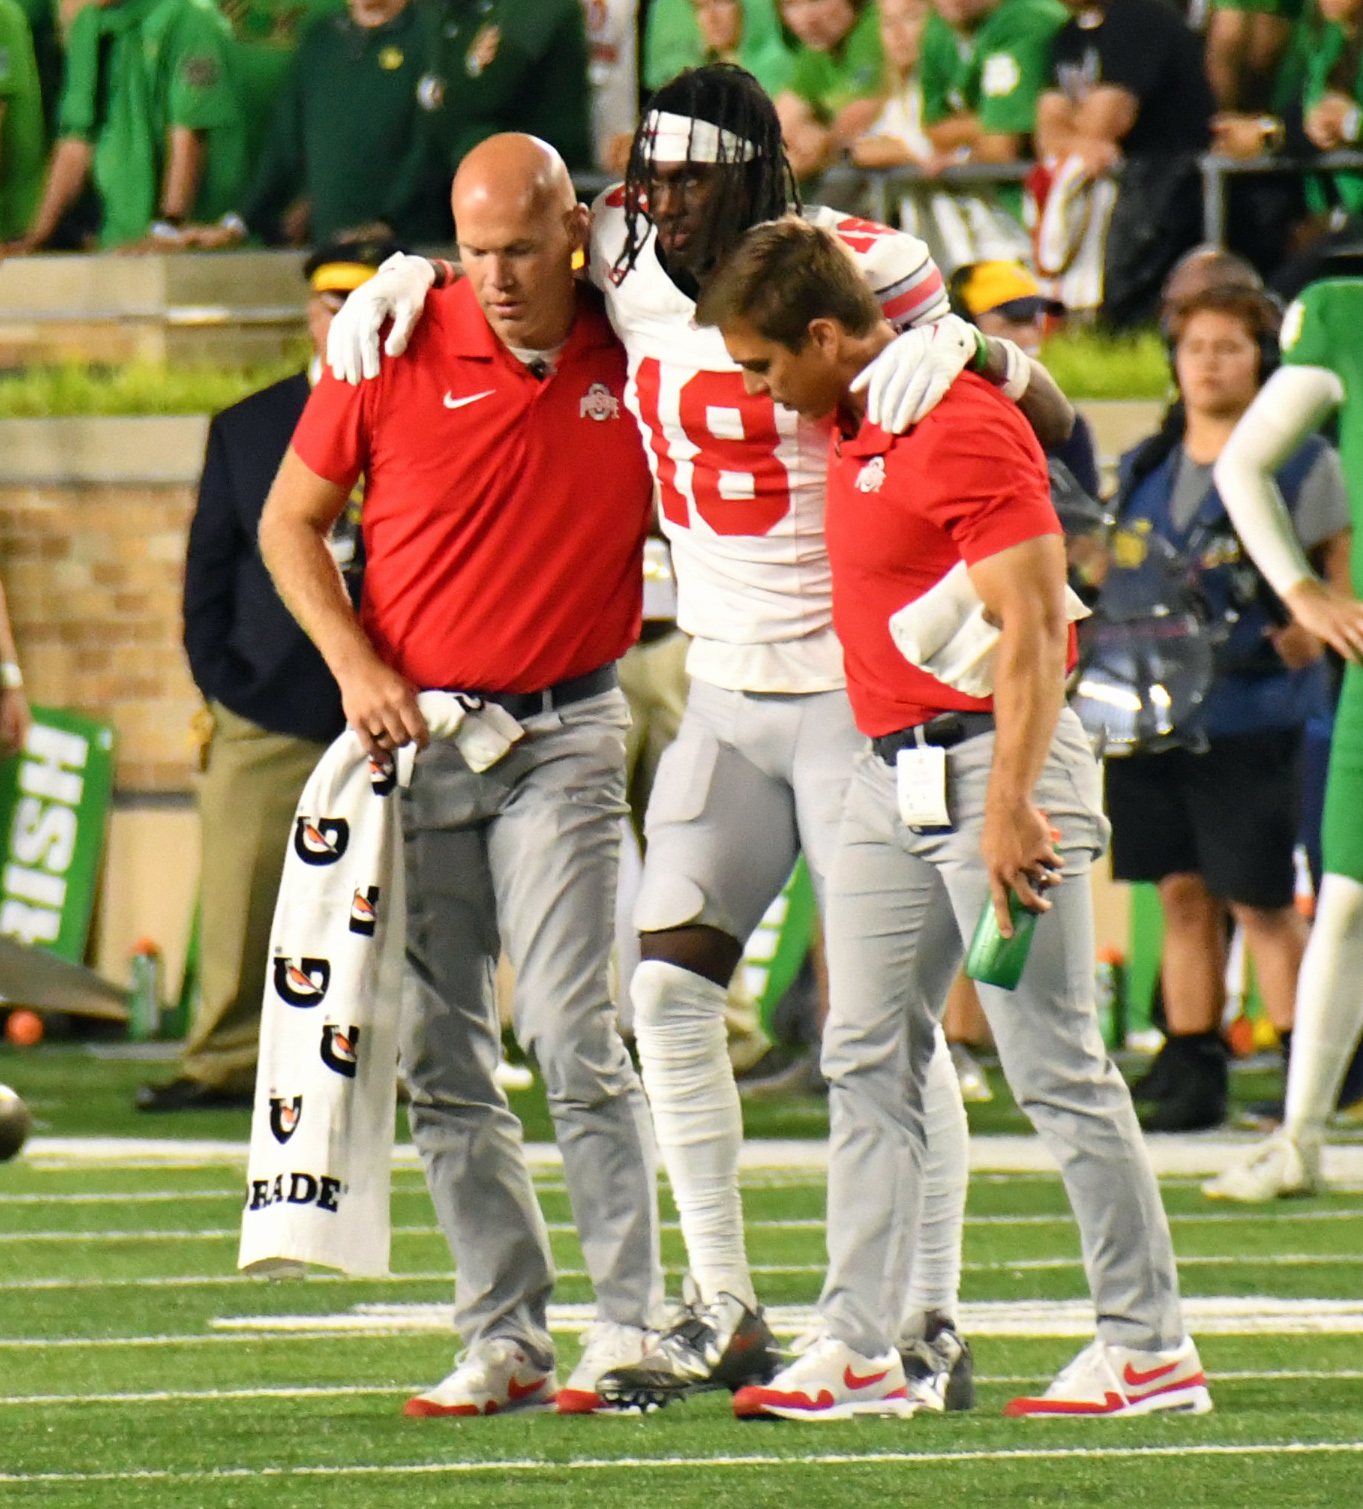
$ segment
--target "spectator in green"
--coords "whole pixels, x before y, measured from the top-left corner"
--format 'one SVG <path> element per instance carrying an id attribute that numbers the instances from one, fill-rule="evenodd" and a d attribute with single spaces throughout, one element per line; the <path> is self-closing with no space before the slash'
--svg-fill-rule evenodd
<path id="1" fill-rule="evenodd" d="M 1014 163 L 1030 155 L 1038 101 L 1048 82 L 1052 41 L 1069 16 L 1060 0 L 934 0 L 936 11 L 950 29 L 955 46 L 944 45 L 939 31 L 937 44 L 925 48 L 923 63 L 924 120 L 929 137 L 938 151 L 989 163 Z"/>
<path id="2" fill-rule="evenodd" d="M 16 0 L 0 0 L 0 241 L 10 241 L 23 236 L 41 199 L 47 152 L 40 83 L 28 22 Z"/>
<path id="3" fill-rule="evenodd" d="M 879 113 L 884 86 L 884 62 L 877 9 L 869 0 L 782 0 L 780 17 L 795 43 L 792 79 L 775 100 L 791 165 L 797 177 L 807 177 L 826 169 L 871 126 Z"/>
<path id="4" fill-rule="evenodd" d="M 101 203 L 100 243 L 105 249 L 176 237 L 182 221 L 217 217 L 237 199 L 246 167 L 244 125 L 229 69 L 230 28 L 209 0 L 93 0 L 78 13 L 68 33 L 66 78 L 59 115 L 58 139 L 52 153 L 43 198 L 26 234 L 6 249 L 11 255 L 43 247 L 91 178 Z"/>
<path id="5" fill-rule="evenodd" d="M 28 21 L 42 96 L 43 114 L 48 141 L 55 134 L 57 110 L 61 93 L 63 66 L 63 48 L 59 30 L 56 0 L 16 0 Z"/>
<path id="6" fill-rule="evenodd" d="M 304 38 L 282 87 L 262 159 L 237 207 L 215 226 L 189 226 L 180 244 L 208 249 L 236 244 L 251 236 L 271 242 L 322 244 L 350 231 L 380 227 L 408 244 L 446 241 L 451 233 L 447 172 L 431 145 L 417 97 L 431 55 L 431 14 L 413 0 L 349 0 L 347 10 L 315 23 Z"/>
<path id="7" fill-rule="evenodd" d="M 1319 151 L 1357 150 L 1363 140 L 1363 32 L 1359 31 L 1363 0 L 1317 0 L 1320 13 L 1326 24 L 1309 62 L 1303 103 L 1305 135 Z M 1363 211 L 1363 175 L 1337 172 L 1330 176 L 1336 200 L 1353 217 Z M 1325 208 L 1323 197 L 1317 196 L 1315 207 Z"/>
<path id="8" fill-rule="evenodd" d="M 420 81 L 419 98 L 446 168 L 452 173 L 469 150 L 490 135 L 508 131 L 529 133 L 553 144 L 573 170 L 591 170 L 593 163 L 588 49 L 581 0 L 430 0 L 438 29 L 432 53 L 432 66 Z"/>
<path id="9" fill-rule="evenodd" d="M 789 81 L 793 63 L 778 21 L 776 0 L 654 0 L 647 13 L 644 61 L 644 82 L 649 91 L 660 87 L 685 69 L 721 61 L 737 63 L 755 76 L 769 95 L 775 98 Z"/>
<path id="10" fill-rule="evenodd" d="M 315 21 L 344 12 L 344 0 L 217 0 L 233 31 L 232 63 L 247 133 L 248 163 L 257 164 L 265 147 L 278 95 L 304 34 Z"/>
<path id="11" fill-rule="evenodd" d="M 1294 31 L 1308 7 L 1304 0 L 1210 0 L 1206 39 L 1206 72 L 1220 111 L 1260 113 L 1272 106 L 1277 73 L 1293 41 Z"/>

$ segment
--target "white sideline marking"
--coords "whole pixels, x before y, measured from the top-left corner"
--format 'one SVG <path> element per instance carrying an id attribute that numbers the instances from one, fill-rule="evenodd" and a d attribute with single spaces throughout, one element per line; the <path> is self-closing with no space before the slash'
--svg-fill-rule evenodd
<path id="1" fill-rule="evenodd" d="M 247 1142 L 122 1138 L 33 1138 L 26 1146 L 25 1159 L 39 1165 L 103 1164 L 129 1167 L 246 1164 Z M 1202 1177 L 1223 1172 L 1262 1140 L 1258 1133 L 1241 1136 L 1211 1135 L 1153 1135 L 1146 1142 L 1157 1175 Z M 1035 1135 L 971 1137 L 971 1172 L 1038 1173 L 1054 1177 L 1058 1167 Z M 745 1170 L 819 1172 L 827 1170 L 827 1142 L 821 1139 L 750 1139 L 743 1144 L 739 1166 Z M 1363 1142 L 1335 1142 L 1324 1150 L 1324 1172 L 1327 1179 L 1363 1182 Z M 526 1160 L 533 1169 L 562 1169 L 561 1155 L 554 1143 L 525 1143 Z M 404 1143 L 394 1146 L 393 1169 L 415 1169 L 421 1166 L 415 1147 Z"/>
<path id="2" fill-rule="evenodd" d="M 371 1477 L 418 1475 L 458 1475 L 515 1472 L 591 1472 L 629 1470 L 691 1470 L 708 1468 L 844 1466 L 884 1464 L 901 1465 L 980 1462 L 1209 1457 L 1292 1456 L 1363 1453 L 1363 1442 L 1293 1442 L 1216 1444 L 1200 1443 L 1177 1446 L 1049 1448 L 1007 1448 L 991 1450 L 936 1452 L 881 1452 L 789 1455 L 763 1454 L 685 1457 L 630 1457 L 557 1461 L 529 1458 L 386 1465 L 370 1464 L 243 1468 L 184 1471 L 145 1469 L 124 1472 L 68 1473 L 0 1473 L 0 1484 L 127 1482 L 142 1481 L 205 1482 L 256 1479 Z"/>
<path id="3" fill-rule="evenodd" d="M 360 1397 L 384 1397 L 409 1393 L 412 1385 L 350 1385 L 296 1386 L 91 1394 L 51 1394 L 0 1396 L 0 1406 L 125 1405 L 152 1403 L 182 1403 L 248 1401 L 267 1399 L 318 1399 Z M 1363 1370 L 1208 1371 L 1208 1380 L 1213 1384 L 1266 1381 L 1363 1381 Z M 1001 1386 L 1028 1386 L 1049 1381 L 1051 1374 L 991 1375 L 975 1374 L 977 1384 Z"/>

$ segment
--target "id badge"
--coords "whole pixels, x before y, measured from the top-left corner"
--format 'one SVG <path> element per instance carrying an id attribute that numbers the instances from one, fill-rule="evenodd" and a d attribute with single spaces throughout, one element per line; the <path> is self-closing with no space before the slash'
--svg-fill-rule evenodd
<path id="1" fill-rule="evenodd" d="M 916 829 L 950 828 L 951 821 L 947 806 L 947 751 L 942 746 L 904 747 L 898 751 L 896 759 L 897 793 L 900 818 L 906 826 Z"/>

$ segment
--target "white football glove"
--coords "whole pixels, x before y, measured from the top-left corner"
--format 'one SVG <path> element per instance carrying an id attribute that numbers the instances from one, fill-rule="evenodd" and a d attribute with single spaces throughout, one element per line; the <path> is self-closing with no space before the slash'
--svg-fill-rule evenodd
<path id="1" fill-rule="evenodd" d="M 947 314 L 931 325 L 913 328 L 895 338 L 851 383 L 852 391 L 866 391 L 868 420 L 888 433 L 903 434 L 933 410 L 978 350 L 975 328 L 955 314 Z"/>
<path id="2" fill-rule="evenodd" d="M 386 320 L 392 319 L 392 326 L 382 350 L 390 357 L 402 355 L 420 318 L 426 296 L 434 282 L 435 270 L 425 258 L 397 253 L 382 263 L 375 276 L 351 292 L 331 323 L 327 346 L 327 363 L 336 379 L 352 384 L 379 376 L 380 367 L 379 335 Z"/>

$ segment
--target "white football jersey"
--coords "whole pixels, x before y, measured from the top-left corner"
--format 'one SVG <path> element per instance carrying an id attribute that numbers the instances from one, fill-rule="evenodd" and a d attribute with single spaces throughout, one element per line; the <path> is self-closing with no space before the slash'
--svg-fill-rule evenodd
<path id="1" fill-rule="evenodd" d="M 831 630 L 831 578 L 823 533 L 829 433 L 765 396 L 749 396 L 717 330 L 694 325 L 695 302 L 675 286 L 659 263 L 651 226 L 633 268 L 617 281 L 612 272 L 626 240 L 623 189 L 603 193 L 594 206 L 590 267 L 628 357 L 627 405 L 640 424 L 658 492 L 662 527 L 671 545 L 678 595 L 678 624 L 698 640 L 692 672 L 731 686 L 733 677 L 708 676 L 704 642 L 750 650 L 746 663 L 758 667 L 738 690 L 805 691 L 841 684 L 841 661 Z M 812 206 L 805 218 L 836 233 L 851 249 L 896 328 L 937 320 L 948 308 L 943 281 L 923 242 L 898 230 Z M 803 662 L 795 642 L 818 643 L 811 636 L 826 636 L 837 664 L 830 673 L 827 651 Z M 740 653 L 728 656 L 731 666 L 744 663 Z"/>

